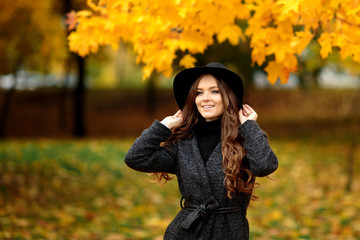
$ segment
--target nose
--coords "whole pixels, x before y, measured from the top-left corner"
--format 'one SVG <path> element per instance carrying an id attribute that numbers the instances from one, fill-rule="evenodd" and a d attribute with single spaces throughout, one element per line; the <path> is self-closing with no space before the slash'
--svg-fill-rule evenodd
<path id="1" fill-rule="evenodd" d="M 210 93 L 206 91 L 205 91 L 203 95 L 203 100 L 209 100 L 210 98 Z"/>

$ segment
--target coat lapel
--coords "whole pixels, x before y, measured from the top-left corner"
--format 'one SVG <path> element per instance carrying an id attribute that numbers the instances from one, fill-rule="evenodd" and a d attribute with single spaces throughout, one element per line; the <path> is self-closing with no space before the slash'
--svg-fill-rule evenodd
<path id="1" fill-rule="evenodd" d="M 223 197 L 225 193 L 225 188 L 223 184 L 223 183 L 225 176 L 222 166 L 222 146 L 221 142 L 215 147 L 214 151 L 211 154 L 208 160 L 206 167 L 206 172 L 208 177 L 208 181 L 211 187 L 212 194 L 218 199 L 216 200 L 223 200 Z"/>
<path id="2" fill-rule="evenodd" d="M 220 165 L 222 161 L 223 160 L 218 158 L 220 157 L 218 156 L 222 156 L 221 149 L 222 151 L 221 147 L 222 145 L 220 141 L 216 147 L 215 147 L 208 160 L 206 166 L 207 169 L 214 167 L 218 168 L 219 163 L 219 159 L 220 160 Z"/>
<path id="3" fill-rule="evenodd" d="M 203 201 L 204 201 L 209 198 L 212 194 L 209 178 L 208 174 L 207 173 L 206 167 L 203 160 L 199 149 L 198 142 L 196 136 L 194 136 L 191 140 L 192 151 L 192 155 L 194 156 L 192 159 L 192 163 L 196 166 L 199 177 L 201 180 L 203 188 L 202 195 L 203 193 Z"/>

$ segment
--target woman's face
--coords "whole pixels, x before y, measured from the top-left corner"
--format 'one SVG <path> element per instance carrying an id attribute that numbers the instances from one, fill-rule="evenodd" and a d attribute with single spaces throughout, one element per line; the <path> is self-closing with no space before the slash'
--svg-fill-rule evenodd
<path id="1" fill-rule="evenodd" d="M 206 121 L 212 121 L 220 118 L 224 111 L 224 106 L 221 94 L 216 80 L 214 76 L 207 74 L 202 77 L 199 82 L 197 89 L 197 95 L 195 99 L 195 103 L 200 114 L 204 117 Z"/>

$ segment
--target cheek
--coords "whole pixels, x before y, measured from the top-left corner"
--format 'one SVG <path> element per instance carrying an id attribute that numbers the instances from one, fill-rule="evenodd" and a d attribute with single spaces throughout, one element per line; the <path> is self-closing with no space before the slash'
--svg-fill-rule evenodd
<path id="1" fill-rule="evenodd" d="M 220 95 L 216 100 L 217 103 L 223 106 L 224 104 L 223 103 L 222 98 Z"/>
<path id="2" fill-rule="evenodd" d="M 224 104 L 221 97 L 218 99 L 219 106 L 220 104 L 220 109 L 223 114 L 224 110 Z"/>
<path id="3" fill-rule="evenodd" d="M 201 110 L 199 109 L 201 102 L 200 100 L 199 97 L 196 97 L 195 100 L 195 104 L 198 110 Z"/>

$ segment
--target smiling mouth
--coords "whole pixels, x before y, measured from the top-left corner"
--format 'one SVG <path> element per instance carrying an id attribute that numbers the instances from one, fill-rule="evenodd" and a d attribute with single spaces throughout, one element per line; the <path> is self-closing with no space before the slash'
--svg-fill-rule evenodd
<path id="1" fill-rule="evenodd" d="M 214 107 L 213 105 L 206 105 L 201 107 L 204 109 L 210 109 Z"/>

